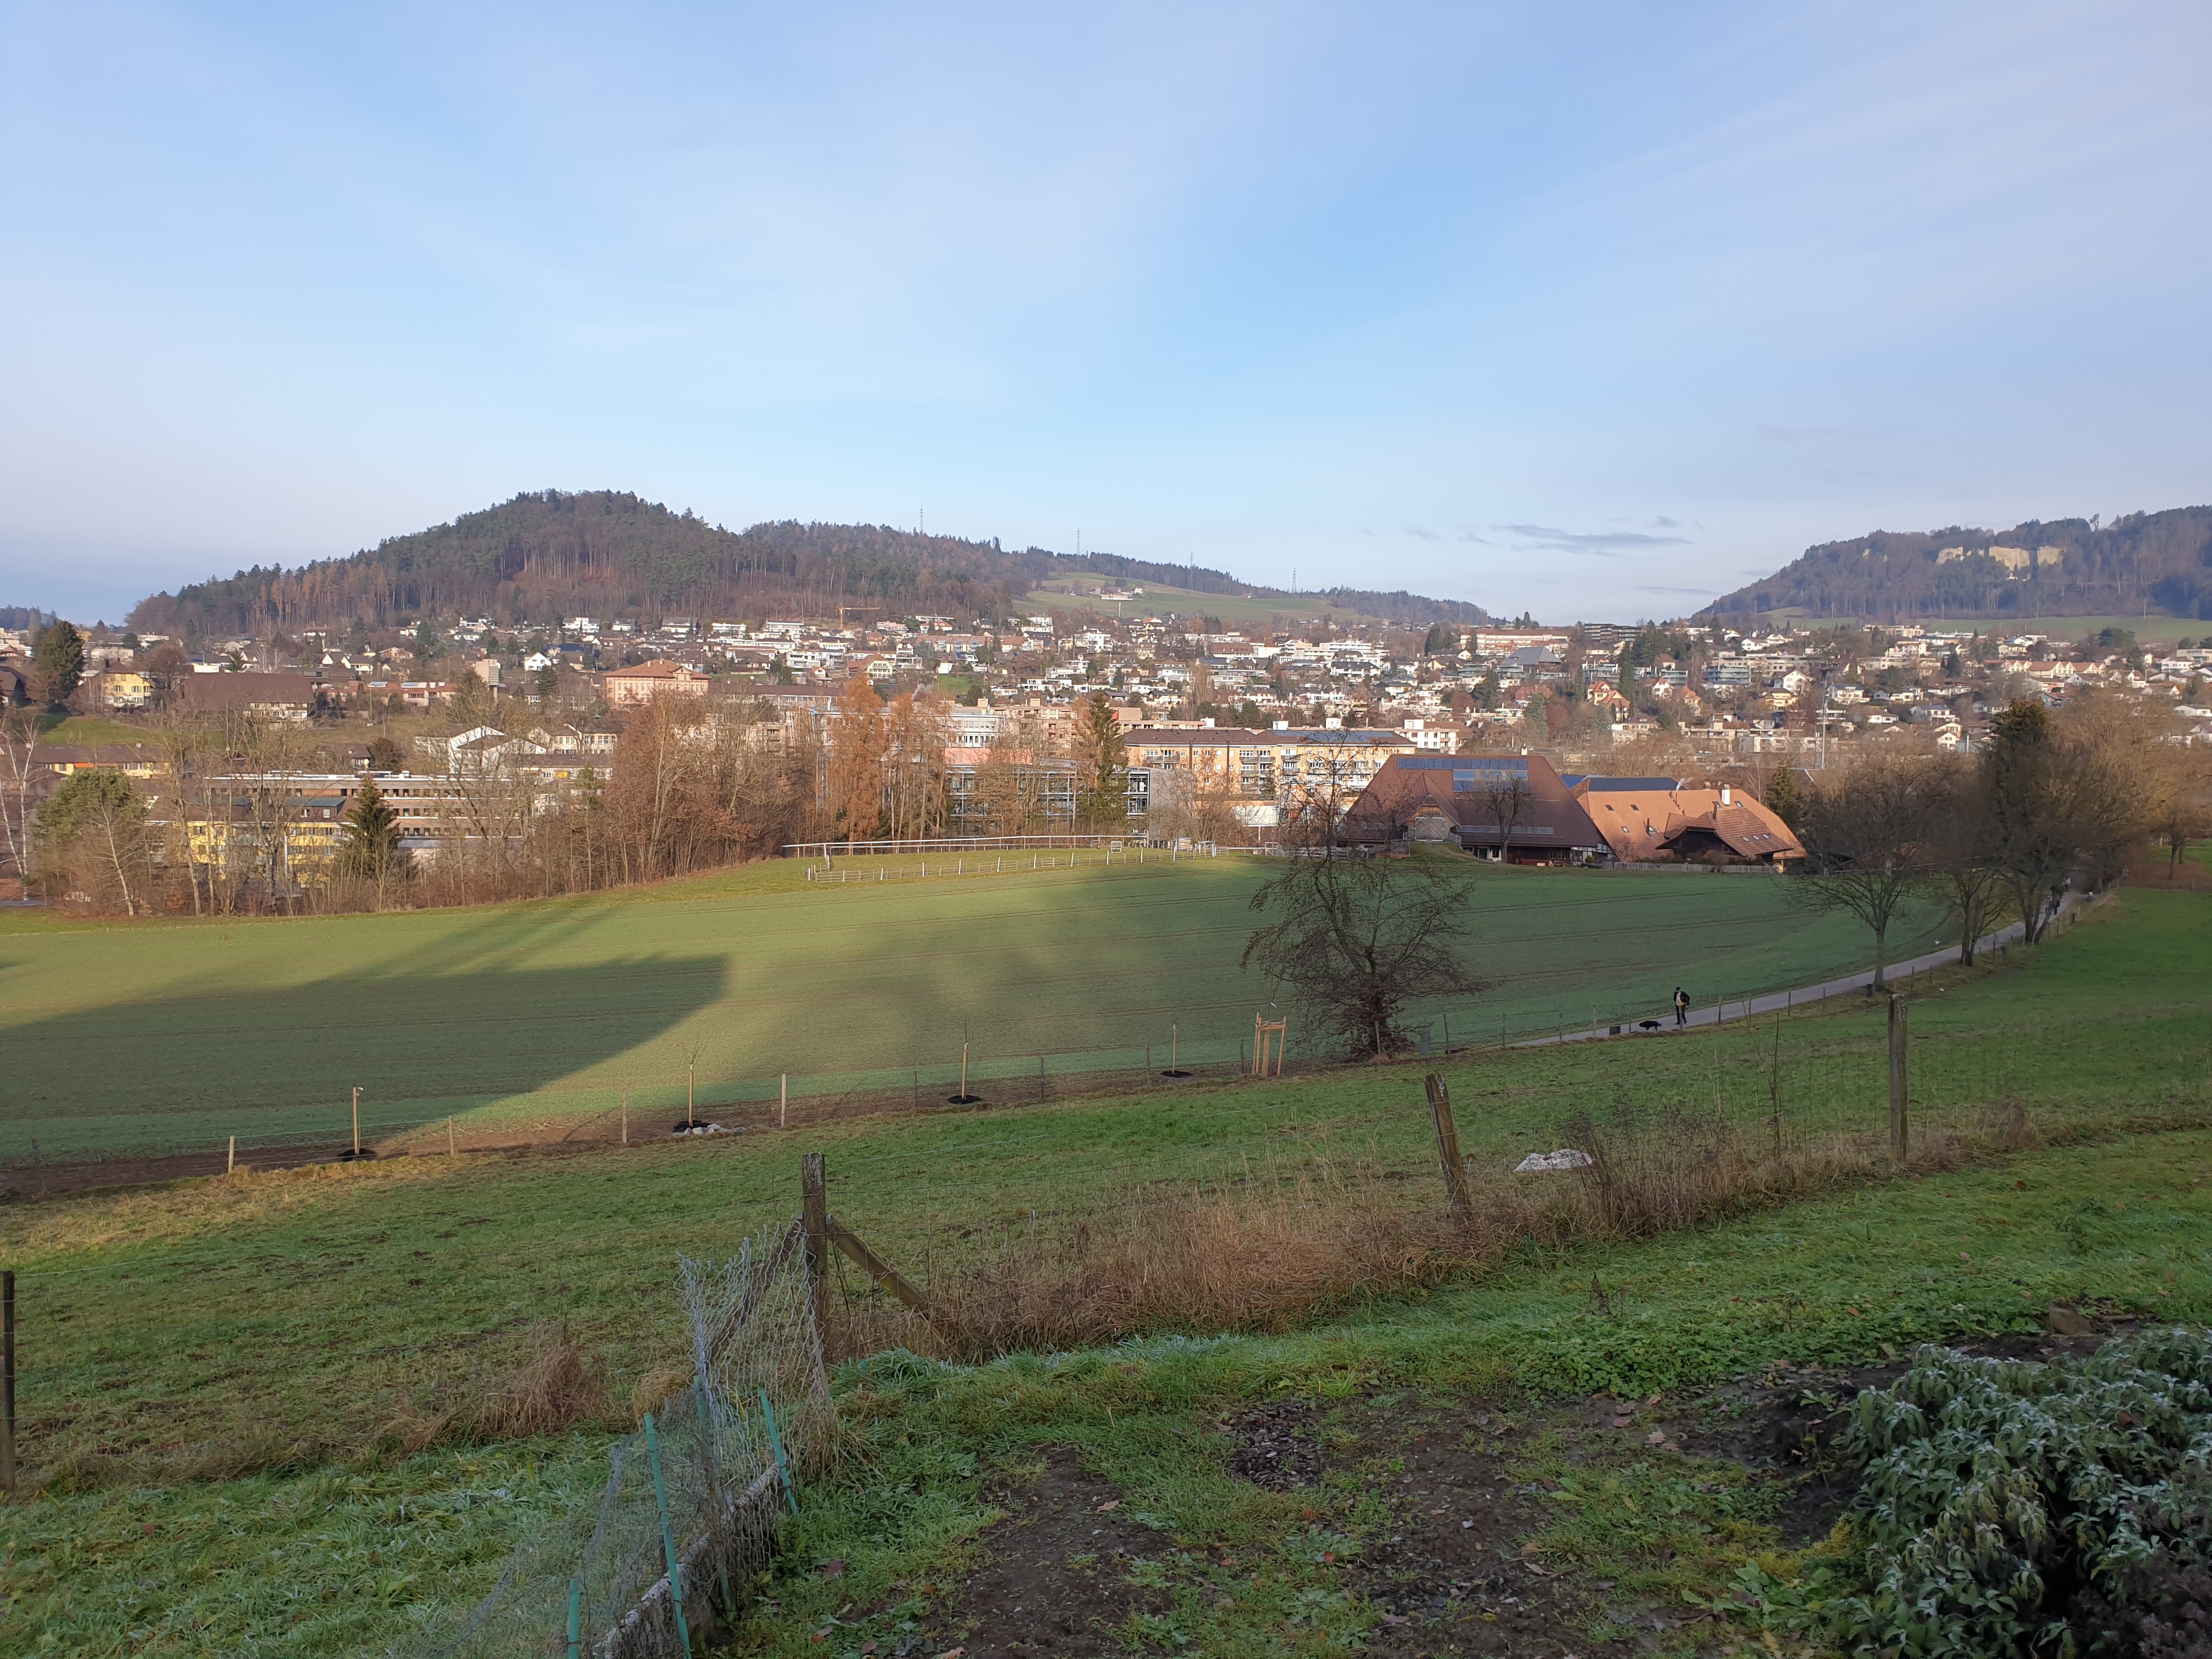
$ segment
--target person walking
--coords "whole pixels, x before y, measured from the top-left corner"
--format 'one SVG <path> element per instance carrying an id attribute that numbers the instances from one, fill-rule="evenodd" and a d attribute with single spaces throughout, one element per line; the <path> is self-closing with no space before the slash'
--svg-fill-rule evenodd
<path id="1" fill-rule="evenodd" d="M 1690 1001 L 1686 990 L 1678 985 L 1673 998 L 1675 1016 L 1675 1024 L 1679 1027 L 1686 1026 Z"/>

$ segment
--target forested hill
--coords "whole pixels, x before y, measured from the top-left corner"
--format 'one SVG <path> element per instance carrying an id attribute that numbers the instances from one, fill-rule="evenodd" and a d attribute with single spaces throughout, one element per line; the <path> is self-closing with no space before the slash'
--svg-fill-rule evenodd
<path id="1" fill-rule="evenodd" d="M 773 522 L 736 532 L 624 492 L 537 492 L 356 554 L 290 569 L 256 568 L 143 599 L 129 619 L 134 629 L 185 635 L 232 634 L 363 623 L 374 628 L 429 617 L 487 616 L 505 623 L 591 616 L 835 617 L 840 605 L 876 608 L 877 617 L 921 612 L 1005 618 L 1032 587 L 1056 578 L 1085 575 L 1250 599 L 1273 593 L 1216 570 L 1093 554 L 1077 556 L 872 526 Z M 1485 622 L 1486 614 L 1473 605 L 1340 589 L 1325 596 L 1338 605 L 1407 623 Z"/>
<path id="2" fill-rule="evenodd" d="M 2159 612 L 2212 620 L 2212 507 L 2196 507 L 2124 516 L 2106 526 L 2093 520 L 2028 521 L 2003 532 L 1954 527 L 1930 532 L 1884 532 L 1814 546 L 1774 575 L 1719 599 L 1699 615 L 1723 617 L 1777 611 L 1888 621 L 1936 617 L 1995 618 Z"/>

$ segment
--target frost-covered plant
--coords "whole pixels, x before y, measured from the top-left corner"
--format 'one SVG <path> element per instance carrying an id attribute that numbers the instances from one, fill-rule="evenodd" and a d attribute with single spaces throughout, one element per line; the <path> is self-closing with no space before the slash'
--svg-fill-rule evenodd
<path id="1" fill-rule="evenodd" d="M 2212 1563 L 2212 1541 L 2195 1522 L 2212 1456 L 2212 1334 L 2165 1328 L 2112 1343 L 2087 1360 L 2043 1364 L 1973 1358 L 1939 1347 L 1919 1348 L 1913 1368 L 1890 1389 L 1863 1391 L 1850 1408 L 1849 1446 L 1868 1462 L 1861 1521 L 1869 1539 L 1869 1592 L 1838 1604 L 1845 1636 L 1864 1650 L 1890 1655 L 2073 1653 L 2085 1644 L 2069 1613 L 2088 1601 L 2115 1608 L 2131 1606 L 2154 1559 L 2160 1577 Z"/>

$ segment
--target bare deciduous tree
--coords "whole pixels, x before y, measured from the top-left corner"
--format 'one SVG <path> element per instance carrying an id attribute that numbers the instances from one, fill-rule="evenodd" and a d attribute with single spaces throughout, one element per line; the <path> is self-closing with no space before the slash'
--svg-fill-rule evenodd
<path id="1" fill-rule="evenodd" d="M 1819 909 L 1846 911 L 1868 927 L 1875 938 L 1874 986 L 1887 988 L 1886 935 L 1899 908 L 1934 871 L 1946 786 L 1937 763 L 1923 757 L 1872 754 L 1823 780 L 1806 805 L 1799 836 L 1807 853 L 1788 890 L 1794 897 Z"/>
<path id="2" fill-rule="evenodd" d="M 1978 940 L 1997 924 L 2000 915 L 2009 908 L 2008 892 L 1998 862 L 1990 814 L 1987 781 L 1977 769 L 1953 764 L 1937 772 L 1942 791 L 1935 812 L 1929 846 L 1929 889 L 1945 901 L 1960 932 L 1959 963 L 1972 966 Z"/>
<path id="3" fill-rule="evenodd" d="M 1461 878 L 1428 866 L 1348 858 L 1298 860 L 1253 896 L 1252 909 L 1275 918 L 1250 935 L 1241 959 L 1291 992 L 1312 1028 L 1343 1041 L 1352 1051 L 1383 1058 L 1408 1046 L 1400 1022 L 1408 1003 L 1430 996 L 1475 992 L 1482 986 L 1462 961 L 1467 894 Z"/>
<path id="4" fill-rule="evenodd" d="M 1493 774 L 1484 782 L 1483 799 L 1486 813 L 1498 830 L 1500 862 L 1510 864 L 1510 836 L 1515 827 L 1527 815 L 1533 799 L 1523 774 Z"/>

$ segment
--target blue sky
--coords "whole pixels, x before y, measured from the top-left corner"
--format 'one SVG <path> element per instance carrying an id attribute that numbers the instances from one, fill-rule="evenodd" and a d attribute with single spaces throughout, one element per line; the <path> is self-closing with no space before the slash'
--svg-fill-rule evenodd
<path id="1" fill-rule="evenodd" d="M 1557 620 L 1681 613 L 1822 540 L 1868 531 L 2160 507 L 2212 500 L 2207 270 L 2212 269 L 2212 9 L 2196 4 L 824 6 L 138 6 L 0 4 L 0 599 L 116 618 L 143 592 L 244 565 L 334 556 L 533 488 L 622 487 L 736 526 L 772 517 L 887 523 L 1207 563 L 1263 581 L 1409 587 Z"/>

